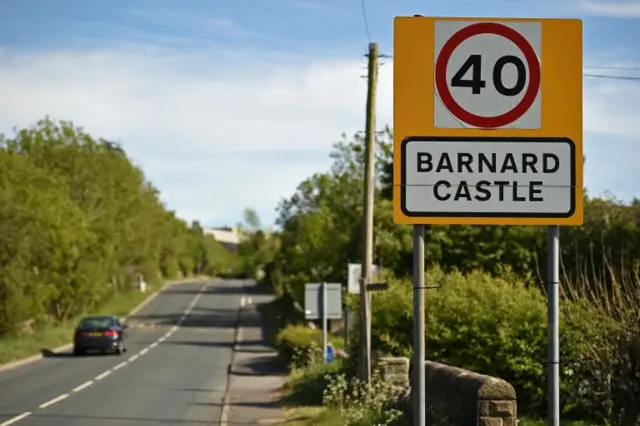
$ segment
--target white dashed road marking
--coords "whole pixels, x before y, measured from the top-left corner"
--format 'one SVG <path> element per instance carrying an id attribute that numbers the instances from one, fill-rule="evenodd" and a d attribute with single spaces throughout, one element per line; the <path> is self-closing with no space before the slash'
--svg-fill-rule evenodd
<path id="1" fill-rule="evenodd" d="M 25 412 L 8 420 L 3 423 L 0 424 L 0 426 L 8 426 L 17 422 L 31 415 L 31 412 Z"/>
<path id="2" fill-rule="evenodd" d="M 71 391 L 74 392 L 78 392 L 86 388 L 94 383 L 93 379 L 78 386 Z"/>
<path id="3" fill-rule="evenodd" d="M 97 381 L 101 380 L 105 378 L 112 373 L 112 370 L 108 370 L 95 377 L 96 382 Z"/>
<path id="4" fill-rule="evenodd" d="M 63 400 L 69 397 L 69 394 L 63 394 L 59 396 L 48 401 L 40 405 L 39 404 L 39 408 L 45 408 Z"/>
<path id="5" fill-rule="evenodd" d="M 129 363 L 126 361 L 124 362 L 123 362 L 119 364 L 112 368 L 114 369 L 111 370 L 115 371 L 127 365 Z"/>
<path id="6" fill-rule="evenodd" d="M 139 353 L 132 356 L 127 360 L 96 376 L 94 380 L 90 380 L 77 386 L 69 393 L 63 394 L 40 405 L 39 408 L 43 409 L 59 402 L 69 397 L 71 393 L 77 393 L 87 388 L 93 384 L 105 378 L 114 372 L 126 366 L 148 352 L 149 350 L 154 348 L 161 344 L 175 332 L 189 315 L 209 285 L 204 285 L 199 292 L 194 298 L 186 309 L 176 325 L 172 326 L 170 330 L 147 347 L 142 349 Z M 9 426 L 31 415 L 31 412 L 25 412 L 6 421 L 0 424 L 0 426 Z M 247 301 L 246 297 L 242 296 L 240 303 L 241 306 L 245 306 Z"/>

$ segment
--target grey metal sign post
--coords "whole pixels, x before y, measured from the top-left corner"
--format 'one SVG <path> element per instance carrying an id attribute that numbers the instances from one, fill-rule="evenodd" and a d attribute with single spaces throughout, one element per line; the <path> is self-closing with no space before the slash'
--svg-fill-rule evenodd
<path id="1" fill-rule="evenodd" d="M 323 282 L 321 286 L 320 294 L 322 314 L 322 344 L 323 362 L 327 364 L 328 331 L 327 308 L 327 299 L 326 284 Z"/>
<path id="2" fill-rule="evenodd" d="M 425 380 L 425 307 L 424 299 L 425 287 L 425 252 L 424 239 L 425 229 L 424 225 L 413 225 L 413 311 L 414 333 L 413 340 L 414 352 L 412 386 L 413 391 L 414 419 L 415 426 L 425 426 L 426 422 L 426 403 Z"/>
<path id="3" fill-rule="evenodd" d="M 327 361 L 328 331 L 328 319 L 342 319 L 342 285 L 339 283 L 322 283 L 308 283 L 305 287 L 305 318 L 308 320 L 322 320 L 322 335 L 323 357 L 325 364 Z"/>
<path id="4" fill-rule="evenodd" d="M 547 370 L 548 376 L 548 426 L 560 426 L 560 420 L 559 384 L 560 380 L 559 373 L 559 281 L 560 259 L 560 251 L 559 226 L 548 226 L 547 245 L 547 282 L 548 324 L 548 366 Z"/>

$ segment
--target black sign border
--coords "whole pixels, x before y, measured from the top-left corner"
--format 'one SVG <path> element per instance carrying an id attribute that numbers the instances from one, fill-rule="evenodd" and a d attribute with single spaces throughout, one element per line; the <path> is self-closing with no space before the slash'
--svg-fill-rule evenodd
<path id="1" fill-rule="evenodd" d="M 576 206 L 575 191 L 576 171 L 575 144 L 572 139 L 565 137 L 516 137 L 512 136 L 506 137 L 495 136 L 483 137 L 425 136 L 410 136 L 403 139 L 401 143 L 401 187 L 400 208 L 405 216 L 415 218 L 532 218 L 554 218 L 559 219 L 569 218 L 575 214 Z M 459 213 L 433 212 L 425 212 L 407 211 L 406 206 L 406 146 L 412 142 L 492 142 L 515 143 L 529 142 L 540 143 L 565 143 L 569 144 L 571 157 L 570 174 L 571 172 L 570 209 L 565 213 L 517 213 L 489 212 L 475 213 L 471 212 Z"/>

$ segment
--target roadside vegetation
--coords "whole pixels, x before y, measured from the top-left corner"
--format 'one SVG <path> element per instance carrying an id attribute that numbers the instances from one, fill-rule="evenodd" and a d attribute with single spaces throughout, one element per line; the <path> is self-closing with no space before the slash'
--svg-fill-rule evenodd
<path id="1" fill-rule="evenodd" d="M 509 226 L 426 226 L 427 281 L 438 288 L 427 291 L 427 358 L 508 380 L 516 389 L 522 424 L 536 425 L 546 412 L 546 303 L 545 298 L 546 228 Z M 561 228 L 562 262 L 561 305 L 561 399 L 563 416 L 575 425 L 603 424 L 631 425 L 640 418 L 640 335 L 638 323 L 640 308 L 640 199 L 625 204 L 610 194 L 599 196 L 585 195 L 585 225 Z M 305 282 L 347 282 L 347 263 L 359 263 L 363 162 L 362 139 L 343 137 L 332 152 L 333 166 L 328 172 L 315 174 L 299 184 L 297 191 L 279 205 L 278 233 L 253 232 L 243 247 L 245 267 L 290 305 L 303 304 Z M 373 349 L 384 355 L 412 355 L 411 227 L 392 223 L 392 160 L 391 131 L 378 139 L 376 200 L 374 234 L 374 256 L 390 289 L 373 296 Z M 322 409 L 299 408 L 314 413 L 305 424 L 327 425 L 334 406 L 321 399 L 319 388 L 329 389 L 324 368 L 335 369 L 310 363 L 294 365 L 285 400 L 295 394 L 300 405 L 326 406 Z M 280 321 L 271 328 L 287 329 L 288 343 L 313 340 L 313 332 L 305 331 L 301 319 L 288 321 L 280 309 Z M 350 297 L 346 302 L 356 310 L 358 301 Z M 300 386 L 300 381 L 312 381 L 316 385 Z M 361 407 L 364 419 L 370 417 L 366 407 Z M 363 424 L 342 419 L 340 424 Z M 273 341 L 283 351 L 281 341 Z M 356 340 L 357 326 L 351 334 Z M 311 392 L 313 397 L 299 396 Z"/>
<path id="2" fill-rule="evenodd" d="M 47 118 L 28 128 L 16 130 L 13 135 L 0 135 L 0 363 L 30 355 L 35 351 L 68 342 L 70 326 L 79 315 L 102 312 L 124 314 L 147 295 L 133 289 L 137 275 L 141 274 L 153 290 L 161 281 L 197 274 L 215 275 L 237 273 L 239 261 L 211 237 L 205 236 L 198 222 L 186 223 L 163 205 L 158 191 L 118 144 L 91 136 L 70 122 L 55 122 Z"/>

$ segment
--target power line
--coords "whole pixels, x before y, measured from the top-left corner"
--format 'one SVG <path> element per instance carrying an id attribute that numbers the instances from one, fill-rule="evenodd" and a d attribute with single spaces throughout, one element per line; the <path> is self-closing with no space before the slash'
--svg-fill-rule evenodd
<path id="1" fill-rule="evenodd" d="M 366 11 L 365 0 L 361 0 L 361 5 L 363 18 L 365 29 L 367 39 L 370 44 L 371 42 L 371 38 L 369 28 L 367 15 Z"/>
<path id="2" fill-rule="evenodd" d="M 583 76 L 589 78 L 612 79 L 620 80 L 635 81 L 640 81 L 640 77 L 636 76 L 620 76 L 605 74 L 601 74 L 583 73 Z M 586 69 L 592 69 L 615 70 L 640 71 L 640 68 L 611 67 L 583 67 Z M 391 55 L 380 55 L 380 57 L 388 58 L 392 59 L 394 57 Z"/>
<path id="3" fill-rule="evenodd" d="M 640 71 L 640 68 L 636 67 L 626 67 L 618 66 L 620 67 L 610 66 L 587 66 L 583 67 L 586 69 L 603 70 L 611 70 L 632 71 Z"/>
<path id="4" fill-rule="evenodd" d="M 608 79 L 626 80 L 633 81 L 640 81 L 640 77 L 630 76 L 617 76 L 602 74 L 592 74 L 586 73 L 582 75 L 585 77 Z"/>

